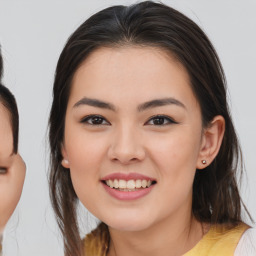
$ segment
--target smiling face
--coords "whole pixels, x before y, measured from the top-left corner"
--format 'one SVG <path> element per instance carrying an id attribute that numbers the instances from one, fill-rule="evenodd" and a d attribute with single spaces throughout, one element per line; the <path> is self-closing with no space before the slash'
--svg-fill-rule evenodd
<path id="1" fill-rule="evenodd" d="M 73 186 L 78 197 L 88 210 L 101 220 L 114 229 L 135 231 L 145 229 L 165 219 L 191 214 L 192 196 L 192 186 L 196 168 L 202 168 L 201 155 L 205 143 L 202 125 L 200 107 L 190 87 L 188 74 L 181 64 L 161 50 L 149 47 L 125 47 L 117 49 L 102 48 L 92 53 L 84 62 L 77 71 L 74 77 L 66 114 L 64 139 L 62 153 L 64 159 L 61 164 L 70 170 Z"/>

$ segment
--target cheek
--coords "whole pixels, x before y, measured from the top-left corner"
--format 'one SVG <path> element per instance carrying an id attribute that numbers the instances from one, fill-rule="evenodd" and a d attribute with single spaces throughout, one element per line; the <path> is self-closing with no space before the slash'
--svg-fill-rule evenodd
<path id="1" fill-rule="evenodd" d="M 151 139 L 150 146 L 149 144 L 151 154 L 155 161 L 159 163 L 164 169 L 168 168 L 167 169 L 171 168 L 172 169 L 181 170 L 181 167 L 184 166 L 190 167 L 193 169 L 195 168 L 199 152 L 200 144 L 200 136 L 194 135 L 191 133 L 180 132 L 173 135 L 160 138 Z"/>
<path id="2" fill-rule="evenodd" d="M 188 196 L 191 191 L 194 178 L 199 151 L 200 145 L 200 134 L 196 134 L 189 131 L 185 132 L 182 130 L 178 131 L 180 132 L 176 132 L 171 135 L 153 140 L 151 138 L 151 142 L 149 146 L 149 151 L 153 160 L 155 167 L 158 171 L 159 179 L 162 184 L 163 193 L 165 193 L 171 197 L 171 195 L 179 195 L 184 198 Z"/>
<path id="3" fill-rule="evenodd" d="M 74 171 L 78 172 L 80 171 L 88 173 L 98 168 L 104 156 L 105 150 L 104 136 L 99 135 L 95 134 L 91 135 L 87 133 L 80 132 L 78 133 L 74 132 L 72 133 L 68 133 L 69 135 L 65 137 L 65 147 L 67 155 L 70 165 L 71 169 L 74 169 Z"/>
<path id="4" fill-rule="evenodd" d="M 11 216 L 17 205 L 20 198 L 23 184 L 24 177 L 19 177 L 22 175 L 14 175 L 18 177 L 9 176 L 11 175 L 6 175 L 2 177 L 0 175 L 0 203 L 1 201 L 0 208 L 0 217 L 1 215 L 0 222 L 0 230 L 5 226 L 8 220 Z M 16 170 L 19 171 L 21 170 Z"/>
<path id="5" fill-rule="evenodd" d="M 98 188 L 100 177 L 100 172 L 102 163 L 106 154 L 105 145 L 103 136 L 95 134 L 88 134 L 81 130 L 77 130 L 73 132 L 67 129 L 65 140 L 65 148 L 69 162 L 70 168 L 71 179 L 73 184 L 74 189 L 78 197 L 83 203 L 89 204 L 94 198 L 91 192 Z"/>

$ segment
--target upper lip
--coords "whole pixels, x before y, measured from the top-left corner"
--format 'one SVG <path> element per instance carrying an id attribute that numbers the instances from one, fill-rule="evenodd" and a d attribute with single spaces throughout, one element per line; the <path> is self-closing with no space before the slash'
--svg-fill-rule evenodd
<path id="1" fill-rule="evenodd" d="M 137 173 L 114 173 L 107 175 L 100 179 L 103 181 L 110 180 L 116 180 L 114 179 L 121 180 L 127 180 L 125 181 L 132 180 L 147 180 L 156 181 L 155 179 L 148 176 Z"/>

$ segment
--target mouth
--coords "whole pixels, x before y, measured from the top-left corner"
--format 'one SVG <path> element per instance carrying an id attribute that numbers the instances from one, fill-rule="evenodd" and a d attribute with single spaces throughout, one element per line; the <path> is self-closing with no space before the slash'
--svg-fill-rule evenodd
<path id="1" fill-rule="evenodd" d="M 141 198 L 151 193 L 157 183 L 157 182 L 154 178 L 143 175 L 139 173 L 113 173 L 104 177 L 100 180 L 105 190 L 108 194 L 116 199 L 125 201 L 128 200 L 136 200 Z"/>
<path id="2" fill-rule="evenodd" d="M 145 179 L 131 179 L 127 180 L 121 179 L 108 179 L 106 180 L 102 180 L 103 183 L 110 188 L 113 189 L 120 191 L 127 192 L 132 192 L 142 190 L 150 187 L 157 183 L 156 182 L 155 180 Z"/>

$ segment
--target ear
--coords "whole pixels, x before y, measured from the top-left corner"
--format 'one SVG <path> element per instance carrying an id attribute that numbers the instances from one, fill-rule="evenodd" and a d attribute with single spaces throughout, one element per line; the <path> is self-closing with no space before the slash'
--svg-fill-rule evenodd
<path id="1" fill-rule="evenodd" d="M 66 150 L 65 151 L 65 147 L 62 143 L 61 148 L 61 149 L 63 160 L 62 158 L 61 165 L 65 168 L 70 168 L 70 166 Z"/>
<path id="2" fill-rule="evenodd" d="M 212 120 L 208 127 L 205 128 L 203 132 L 201 146 L 197 162 L 197 169 L 203 169 L 209 165 L 211 164 L 211 163 L 217 155 L 221 146 L 225 130 L 225 120 L 222 116 L 218 115 Z"/>

